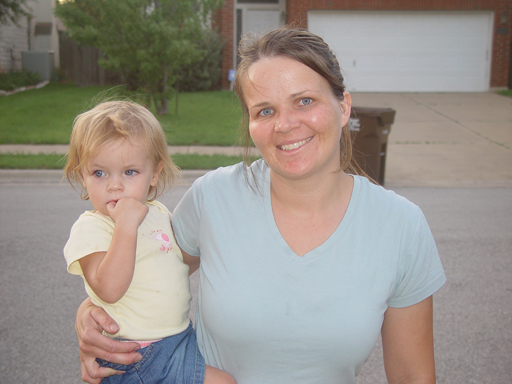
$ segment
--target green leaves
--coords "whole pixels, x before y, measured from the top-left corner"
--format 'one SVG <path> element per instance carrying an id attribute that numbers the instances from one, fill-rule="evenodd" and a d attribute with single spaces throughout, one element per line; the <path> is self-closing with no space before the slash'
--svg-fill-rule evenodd
<path id="1" fill-rule="evenodd" d="M 0 0 L 0 25 L 6 23 L 10 21 L 14 23 L 17 23 L 19 17 L 28 15 L 29 11 L 26 5 L 26 0 Z"/>
<path id="2" fill-rule="evenodd" d="M 167 98 L 170 94 L 169 89 L 176 79 L 176 69 L 188 65 L 202 58 L 202 50 L 196 45 L 204 27 L 208 22 L 208 18 L 215 9 L 221 5 L 221 0 L 75 0 L 57 4 L 55 13 L 63 22 L 72 38 L 80 44 L 94 46 L 100 49 L 105 56 L 99 64 L 109 69 L 119 71 L 132 88 L 148 93 L 153 100 L 159 114 L 167 113 Z"/>

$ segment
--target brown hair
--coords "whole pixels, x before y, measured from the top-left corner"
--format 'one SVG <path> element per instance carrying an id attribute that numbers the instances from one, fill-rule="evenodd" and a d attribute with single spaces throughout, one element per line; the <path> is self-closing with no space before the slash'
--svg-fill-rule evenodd
<path id="1" fill-rule="evenodd" d="M 245 37 L 240 44 L 238 53 L 240 58 L 235 79 L 234 89 L 241 102 L 243 115 L 239 130 L 239 141 L 245 147 L 244 158 L 247 164 L 248 155 L 250 151 L 250 137 L 248 128 L 249 118 L 248 108 L 243 94 L 243 84 L 250 66 L 263 58 L 280 57 L 286 57 L 297 61 L 309 67 L 327 80 L 333 93 L 342 102 L 344 98 L 345 86 L 339 63 L 334 53 L 322 38 L 306 30 L 289 27 L 281 27 L 267 33 L 260 37 L 250 36 Z M 352 140 L 348 123 L 343 129 L 340 144 L 341 152 L 340 169 L 355 174 L 365 174 L 352 157 Z"/>
<path id="2" fill-rule="evenodd" d="M 132 142 L 143 141 L 145 148 L 155 167 L 162 165 L 162 169 L 156 186 L 151 186 L 148 192 L 148 201 L 154 200 L 173 184 L 175 179 L 179 176 L 179 169 L 172 161 L 167 151 L 167 145 L 165 135 L 160 124 L 153 114 L 146 108 L 136 103 L 128 101 L 108 101 L 99 104 L 95 107 L 77 116 L 74 121 L 67 157 L 67 161 L 64 171 L 64 175 L 73 186 L 73 182 L 82 186 L 81 196 L 85 201 L 89 198 L 83 186 L 83 172 L 89 159 L 97 154 L 105 145 L 122 138 Z"/>

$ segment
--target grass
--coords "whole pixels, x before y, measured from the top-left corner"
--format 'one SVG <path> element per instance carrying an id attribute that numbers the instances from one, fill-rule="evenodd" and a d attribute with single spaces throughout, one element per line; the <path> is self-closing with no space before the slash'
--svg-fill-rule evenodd
<path id="1" fill-rule="evenodd" d="M 30 90 L 0 98 L 0 144 L 68 144 L 74 118 L 80 113 L 91 108 L 102 100 L 110 98 L 124 98 L 121 87 L 78 87 L 71 84 L 51 83 L 42 88 Z M 180 93 L 178 99 L 178 115 L 174 114 L 176 98 L 169 101 L 169 115 L 157 116 L 165 133 L 169 145 L 200 145 L 233 146 L 237 141 L 237 131 L 241 113 L 239 103 L 232 91 Z M 61 155 L 44 155 L 0 154 L 0 169 L 60 169 L 64 166 Z M 174 161 L 183 169 L 212 169 L 240 162 L 240 158 L 235 156 L 180 154 L 173 156 Z"/>
<path id="2" fill-rule="evenodd" d="M 92 107 L 104 98 L 119 97 L 121 88 L 101 87 L 77 87 L 71 84 L 51 83 L 45 87 L 22 92 L 0 99 L 0 144 L 68 144 L 73 122 L 76 115 Z M 158 118 L 166 134 L 168 143 L 174 145 L 209 145 L 230 146 L 236 144 L 240 110 L 238 101 L 231 91 L 180 93 L 178 100 L 178 116 L 174 112 L 175 99 L 171 99 L 169 104 L 170 114 Z"/>
<path id="3" fill-rule="evenodd" d="M 63 169 L 65 163 L 64 156 L 55 154 L 0 154 L 0 169 Z M 182 154 L 176 154 L 172 156 L 173 161 L 183 170 L 196 169 L 213 169 L 237 163 L 241 161 L 241 157 L 236 156 L 214 155 Z M 258 158 L 255 157 L 250 159 L 251 162 Z"/>
<path id="4" fill-rule="evenodd" d="M 0 154 L 0 169 L 62 169 L 65 163 L 62 155 L 50 154 Z"/>
<path id="5" fill-rule="evenodd" d="M 174 114 L 174 98 L 170 103 L 170 114 L 165 116 L 158 116 L 159 120 L 165 132 L 169 144 L 176 145 L 206 145 L 231 146 L 237 143 L 237 134 L 241 113 L 239 102 L 232 92 L 226 91 L 216 91 L 212 92 L 196 92 L 180 94 L 178 100 L 179 106 L 178 115 Z"/>
<path id="6" fill-rule="evenodd" d="M 44 87 L 22 92 L 0 99 L 0 143 L 5 144 L 68 144 L 73 118 L 80 112 L 84 110 L 92 98 L 100 92 L 108 89 L 104 87 L 91 87 L 79 88 L 73 85 L 55 83 L 51 83 Z"/>
<path id="7" fill-rule="evenodd" d="M 510 97 L 512 97 L 512 89 L 507 89 L 509 90 L 503 90 L 498 92 L 498 94 Z"/>

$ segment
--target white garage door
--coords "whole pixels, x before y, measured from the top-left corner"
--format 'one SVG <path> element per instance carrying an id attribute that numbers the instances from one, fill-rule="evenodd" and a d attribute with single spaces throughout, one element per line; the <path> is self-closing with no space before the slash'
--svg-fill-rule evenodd
<path id="1" fill-rule="evenodd" d="M 377 12 L 311 11 L 308 14 L 308 30 L 322 36 L 336 53 L 346 79 L 348 89 L 352 91 L 371 92 L 480 92 L 489 90 L 492 34 L 492 12 Z"/>

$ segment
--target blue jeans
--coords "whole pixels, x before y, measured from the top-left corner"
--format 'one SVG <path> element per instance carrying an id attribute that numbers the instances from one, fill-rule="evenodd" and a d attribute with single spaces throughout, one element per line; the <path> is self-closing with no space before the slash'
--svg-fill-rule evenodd
<path id="1" fill-rule="evenodd" d="M 108 362 L 97 358 L 97 360 L 101 367 L 106 367 L 125 372 L 124 374 L 111 376 L 103 379 L 100 384 L 151 384 L 155 383 L 170 384 L 203 384 L 205 372 L 205 362 L 198 348 L 195 332 L 191 323 L 188 328 L 182 333 L 165 338 L 137 351 L 143 356 L 139 362 L 129 365 L 124 365 Z"/>

